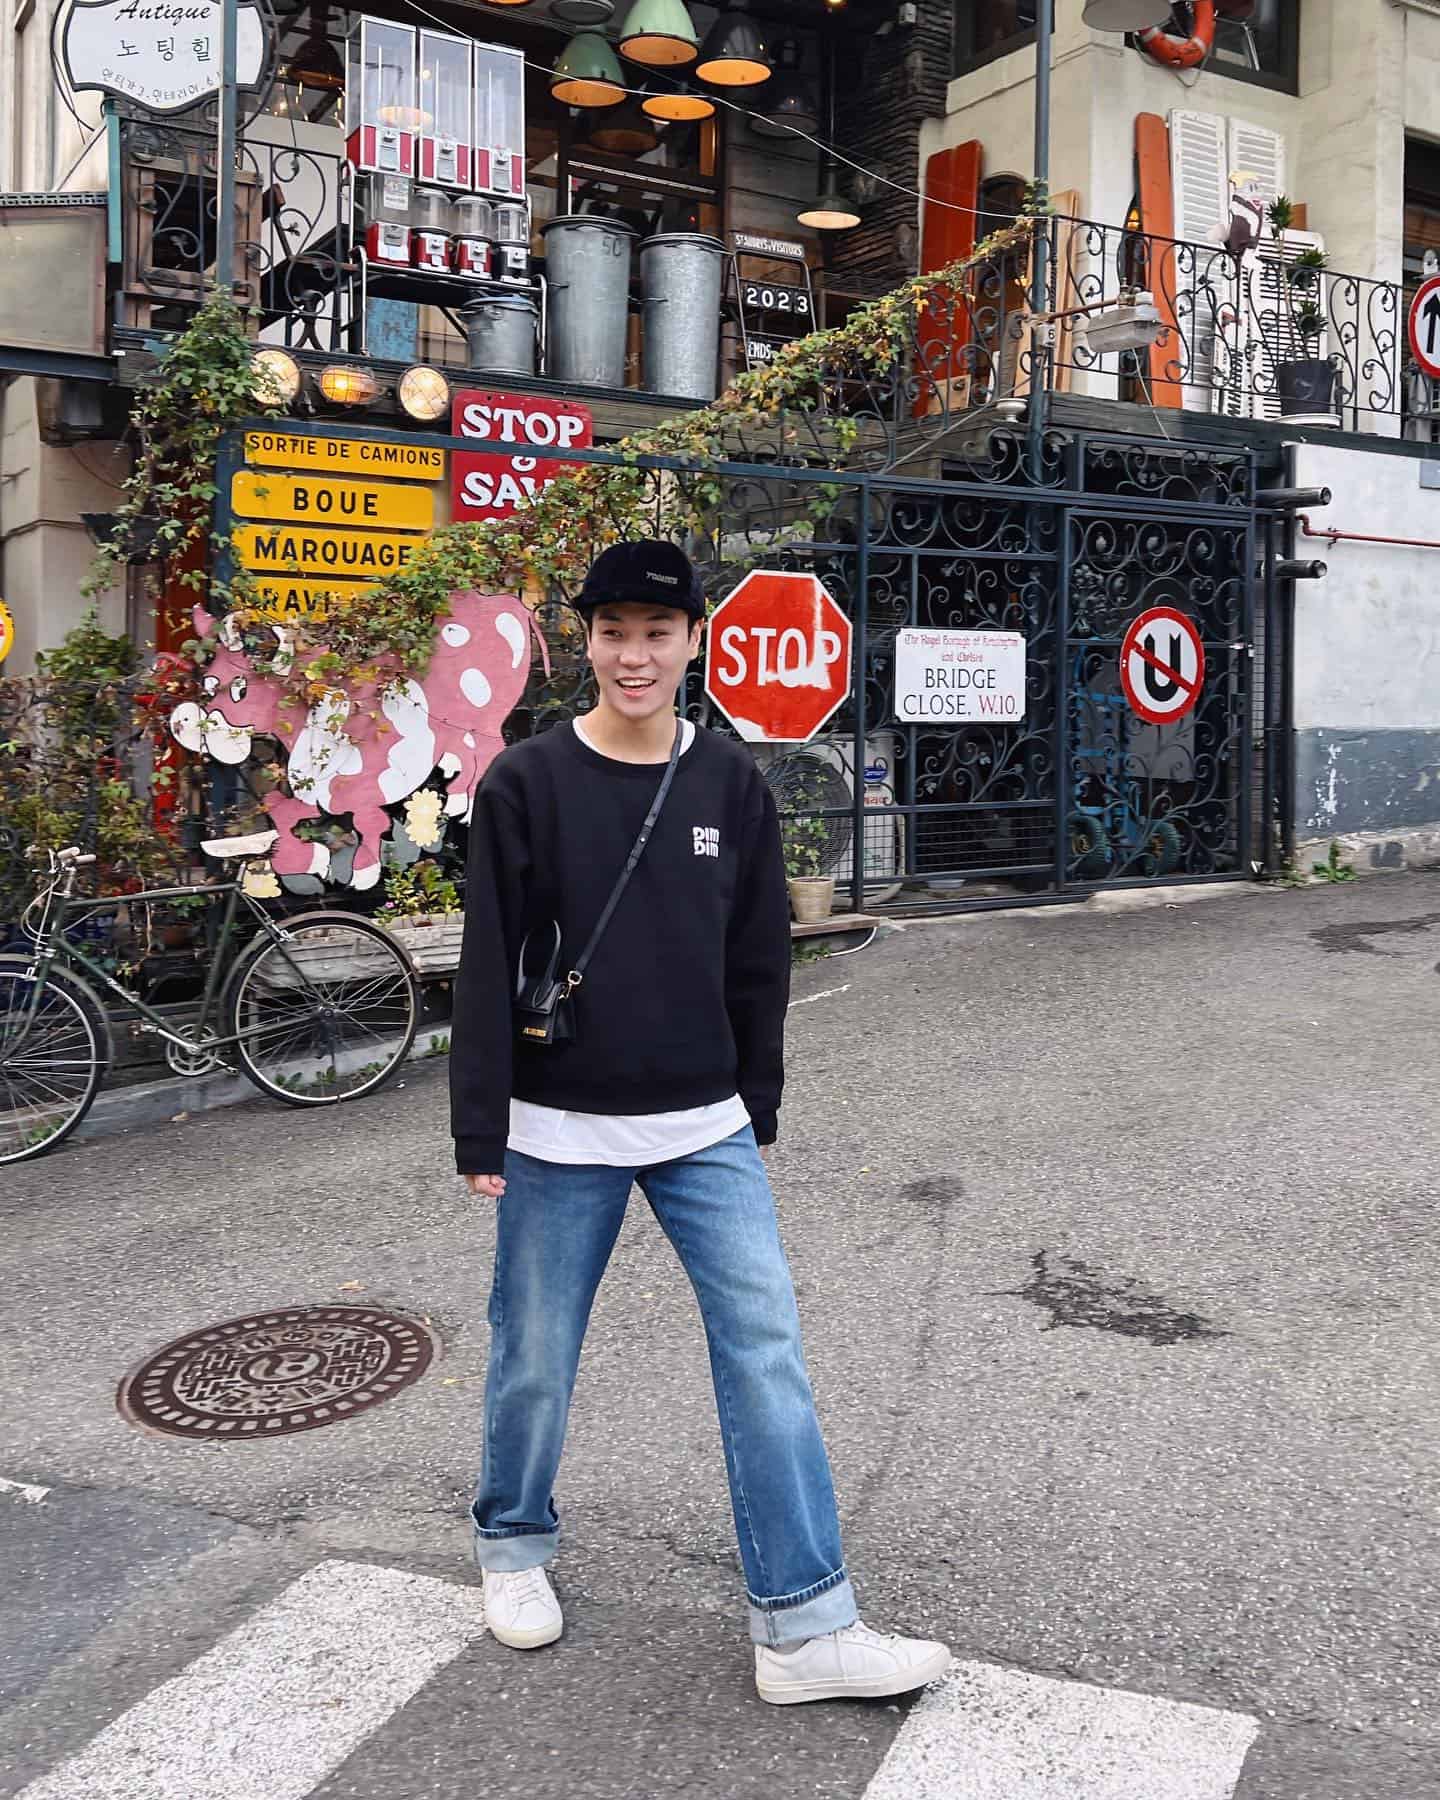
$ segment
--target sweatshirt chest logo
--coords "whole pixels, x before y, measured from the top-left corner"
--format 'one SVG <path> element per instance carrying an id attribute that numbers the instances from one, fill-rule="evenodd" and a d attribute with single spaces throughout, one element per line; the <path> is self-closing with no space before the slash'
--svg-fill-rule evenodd
<path id="1" fill-rule="evenodd" d="M 693 828 L 694 855 L 717 858 L 720 854 L 720 833 L 719 828 L 697 826 Z"/>

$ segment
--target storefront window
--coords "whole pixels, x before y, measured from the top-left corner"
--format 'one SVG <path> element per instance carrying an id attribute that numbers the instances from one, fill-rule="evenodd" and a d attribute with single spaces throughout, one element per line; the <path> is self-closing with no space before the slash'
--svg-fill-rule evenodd
<path id="1" fill-rule="evenodd" d="M 1291 93 L 1298 92 L 1298 0 L 1256 0 L 1247 18 L 1241 9 L 1224 15 L 1217 9 L 1215 44 L 1210 66 L 1214 73 Z M 1176 9 L 1188 15 L 1190 7 Z"/>
<path id="2" fill-rule="evenodd" d="M 1035 0 L 956 0 L 954 37 L 954 72 L 958 74 L 1033 42 L 1036 19 Z"/>
<path id="3" fill-rule="evenodd" d="M 1207 66 L 1212 73 L 1292 93 L 1298 91 L 1298 0 L 1254 0 L 1250 7 L 1236 6 L 1223 13 L 1217 8 L 1214 50 Z M 1033 42 L 1036 17 L 1035 0 L 956 0 L 954 36 L 954 73 L 959 74 Z M 1166 28 L 1182 38 L 1194 31 L 1194 6 L 1183 0 L 1175 6 Z"/>

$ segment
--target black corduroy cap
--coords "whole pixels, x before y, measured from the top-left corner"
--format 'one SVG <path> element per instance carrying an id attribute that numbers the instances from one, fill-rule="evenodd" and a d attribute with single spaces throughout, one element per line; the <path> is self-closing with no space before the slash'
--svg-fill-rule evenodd
<path id="1" fill-rule="evenodd" d="M 671 541 L 647 539 L 617 543 L 604 550 L 591 566 L 579 595 L 572 604 L 585 615 L 603 604 L 650 603 L 684 611 L 693 622 L 705 617 L 705 599 L 699 574 L 685 553 Z"/>

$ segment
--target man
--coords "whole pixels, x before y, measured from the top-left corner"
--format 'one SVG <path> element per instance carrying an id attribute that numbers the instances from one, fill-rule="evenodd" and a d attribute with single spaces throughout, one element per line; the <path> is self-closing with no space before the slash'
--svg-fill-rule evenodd
<path id="1" fill-rule="evenodd" d="M 471 828 L 464 951 L 456 986 L 451 1058 L 452 1124 L 459 1168 L 473 1193 L 499 1201 L 482 1469 L 472 1514 L 488 1629 L 505 1645 L 533 1649 L 560 1636 L 562 1612 L 544 1569 L 555 1550 L 559 1520 L 552 1498 L 581 1347 L 596 1290 L 620 1229 L 632 1183 L 639 1185 L 695 1288 L 707 1334 L 762 1698 L 775 1703 L 902 1693 L 939 1677 L 950 1663 L 944 1645 L 874 1632 L 860 1624 L 843 1559 L 832 1483 L 803 1358 L 795 1300 L 759 1148 L 776 1139 L 790 955 L 787 900 L 776 807 L 752 757 L 741 745 L 676 719 L 676 692 L 700 645 L 705 602 L 696 570 L 673 543 L 644 541 L 611 546 L 593 564 L 578 600 L 599 699 L 585 716 L 506 750 L 490 767 L 477 795 Z M 573 997 L 573 1039 L 540 1047 L 518 1040 L 510 1008 L 526 935 L 563 942 L 562 976 L 593 932 L 663 780 L 679 731 L 680 757 L 657 824 Z"/>

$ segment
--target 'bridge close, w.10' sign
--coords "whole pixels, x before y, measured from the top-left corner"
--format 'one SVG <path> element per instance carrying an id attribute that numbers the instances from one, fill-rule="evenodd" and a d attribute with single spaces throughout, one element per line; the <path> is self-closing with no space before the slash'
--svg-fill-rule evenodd
<path id="1" fill-rule="evenodd" d="M 1017 632 L 907 629 L 897 632 L 895 654 L 895 717 L 903 724 L 958 721 L 1013 723 L 1024 719 L 1026 703 L 1026 639 Z"/>

